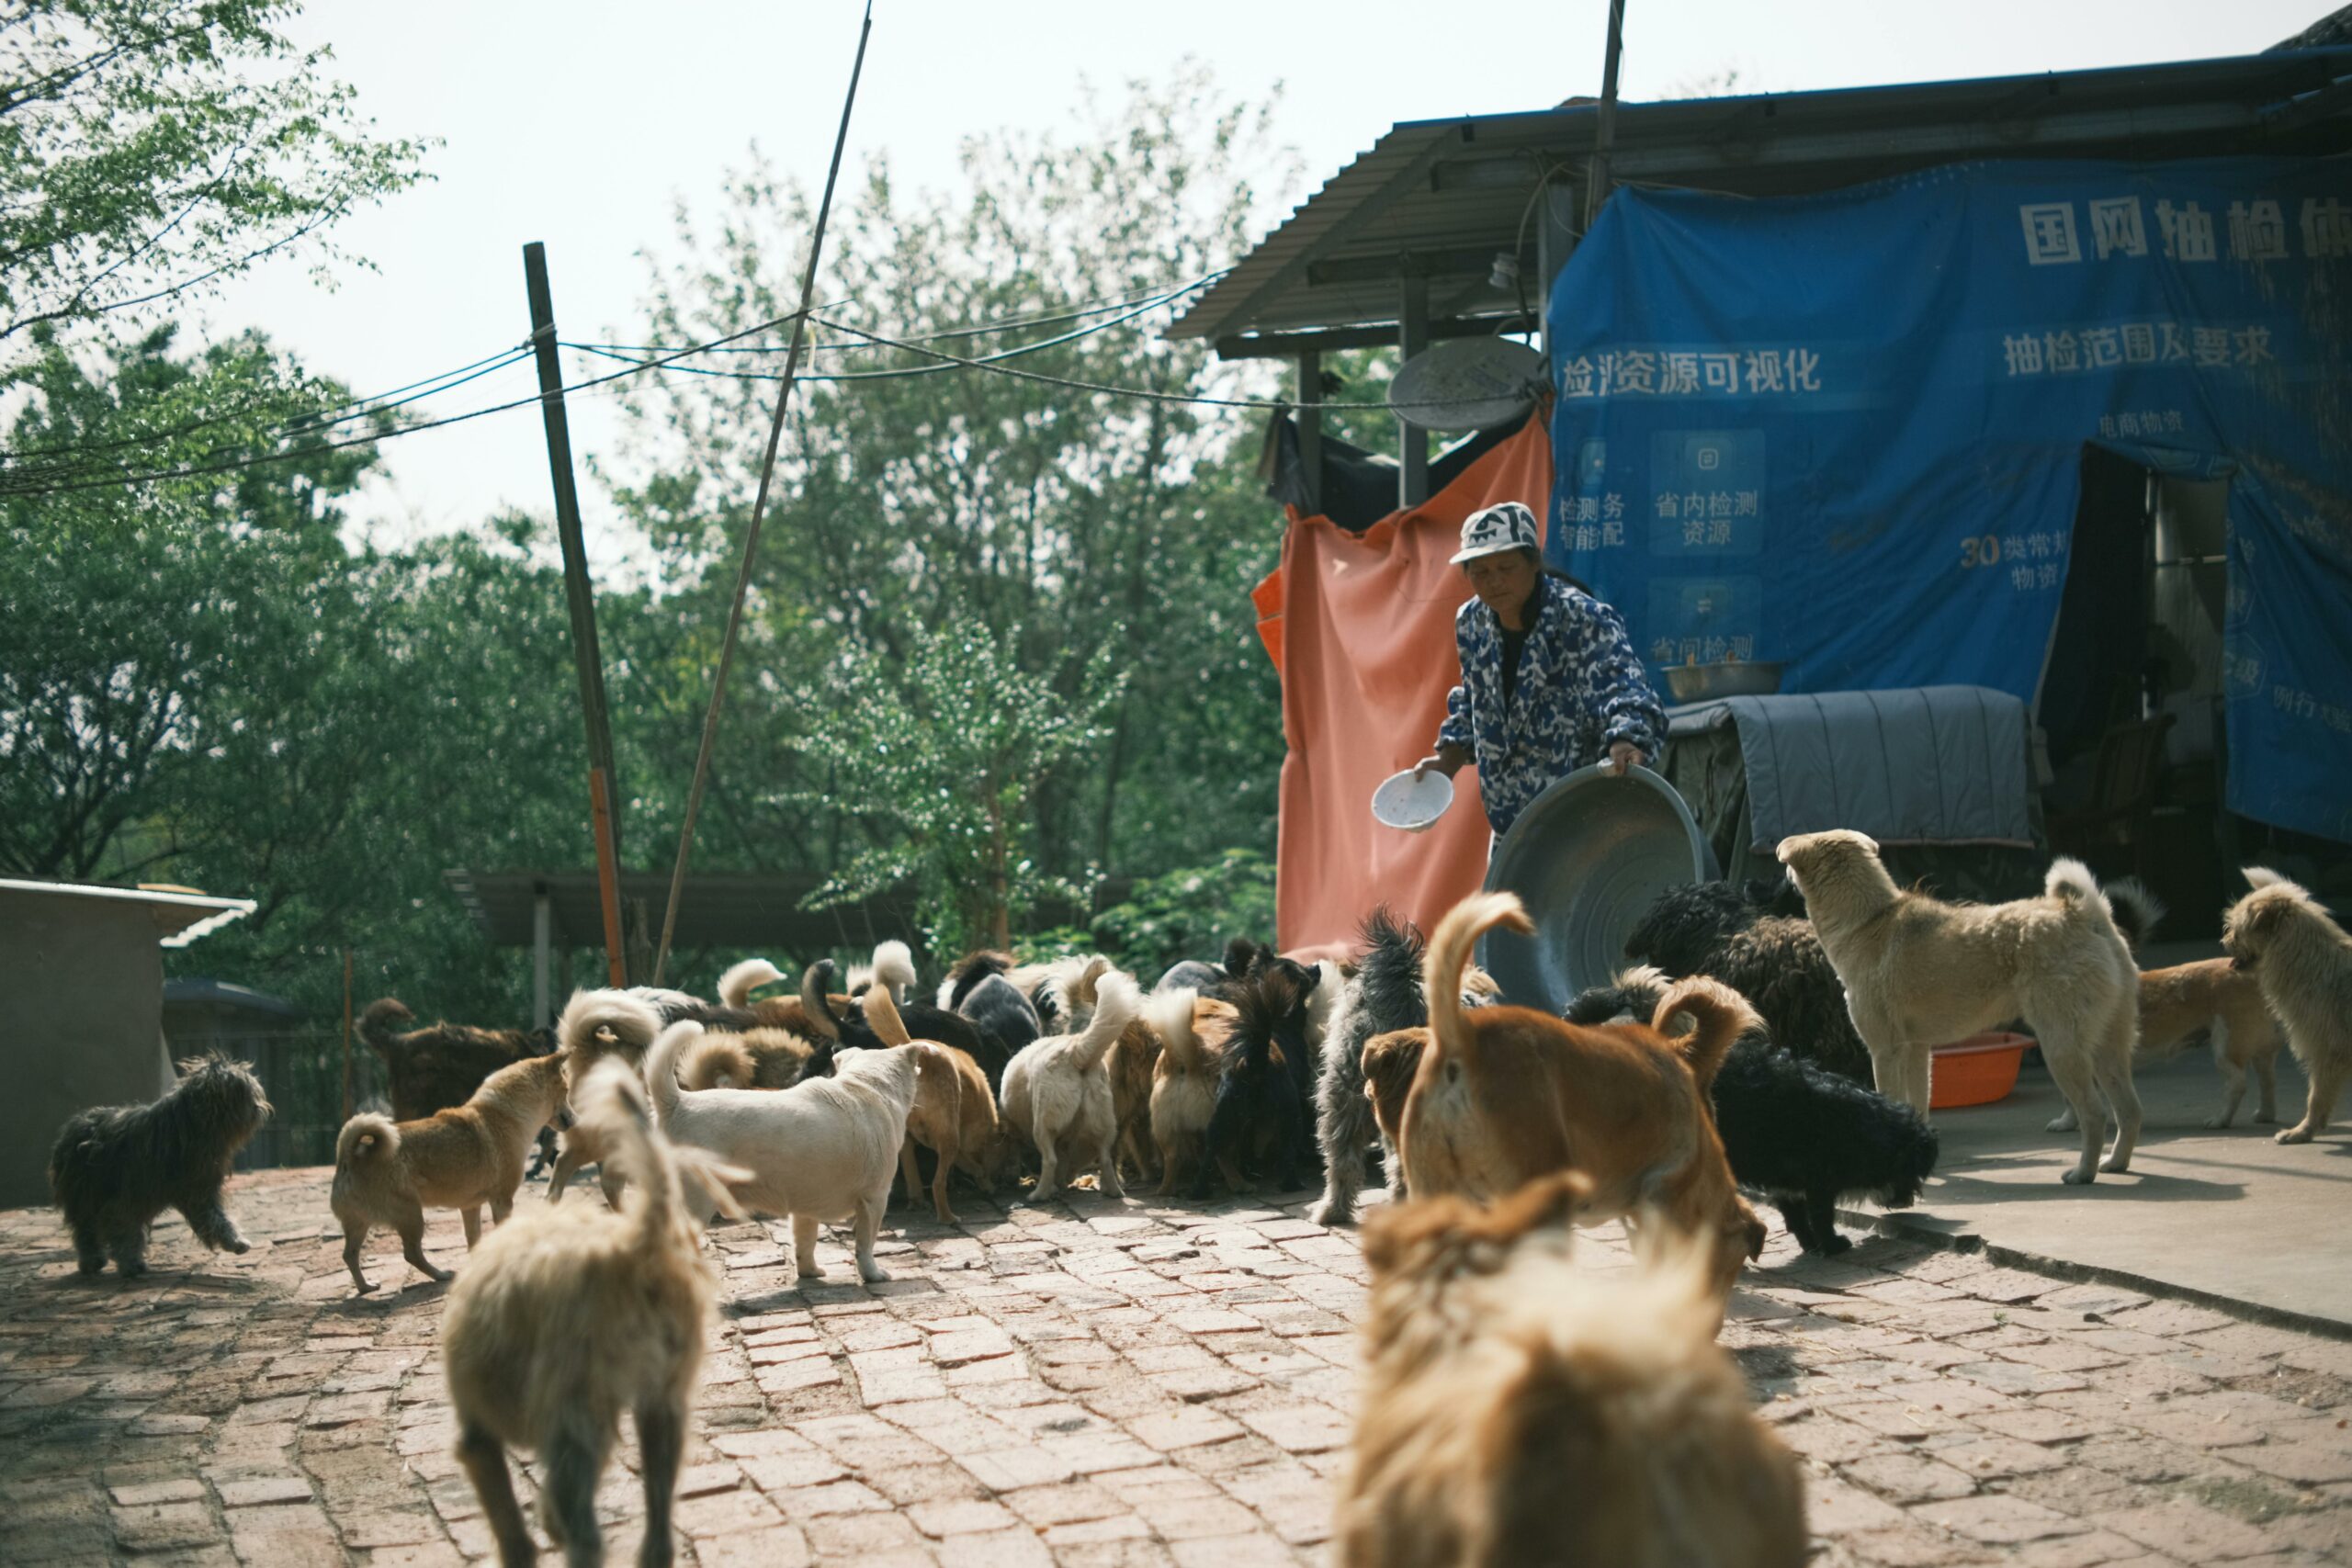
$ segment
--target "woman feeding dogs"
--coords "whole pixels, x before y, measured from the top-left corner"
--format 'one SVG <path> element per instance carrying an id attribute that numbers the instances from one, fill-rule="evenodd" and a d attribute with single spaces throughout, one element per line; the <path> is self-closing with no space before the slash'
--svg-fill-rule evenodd
<path id="1" fill-rule="evenodd" d="M 1498 838 L 1548 785 L 1588 763 L 1605 760 L 1617 777 L 1657 756 L 1665 729 L 1663 712 L 1617 611 L 1543 569 L 1533 513 L 1519 502 L 1505 502 L 1476 512 L 1464 522 L 1453 563 L 1461 565 L 1475 596 L 1462 606 L 1455 624 L 1463 682 L 1451 693 L 1436 750 L 1412 770 L 1416 778 L 1433 769 L 1453 777 L 1464 765 L 1476 765 L 1489 824 Z"/>

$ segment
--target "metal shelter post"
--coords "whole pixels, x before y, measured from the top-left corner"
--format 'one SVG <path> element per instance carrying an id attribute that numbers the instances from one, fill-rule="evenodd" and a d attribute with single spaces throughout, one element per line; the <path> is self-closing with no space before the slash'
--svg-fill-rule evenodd
<path id="1" fill-rule="evenodd" d="M 1415 258 L 1408 256 L 1403 269 L 1399 322 L 1400 367 L 1428 347 L 1428 280 Z M 1399 508 L 1412 508 L 1427 501 L 1429 493 L 1429 441 L 1425 430 L 1399 415 L 1398 425 L 1400 437 Z"/>

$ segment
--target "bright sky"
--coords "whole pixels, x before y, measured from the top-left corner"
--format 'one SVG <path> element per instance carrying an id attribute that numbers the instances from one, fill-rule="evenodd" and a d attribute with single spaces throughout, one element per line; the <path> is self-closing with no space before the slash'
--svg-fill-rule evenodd
<path id="1" fill-rule="evenodd" d="M 527 334 L 520 246 L 546 242 L 559 326 L 568 337 L 632 335 L 646 272 L 639 252 L 668 245 L 673 203 L 704 209 L 755 141 L 786 175 L 820 186 L 857 33 L 857 5 L 688 0 L 660 6 L 607 0 L 312 0 L 294 36 L 333 46 L 337 71 L 387 134 L 439 136 L 432 183 L 344 226 L 339 237 L 379 267 L 322 291 L 293 265 L 256 275 L 207 313 L 216 332 L 258 325 L 320 370 L 372 394 L 489 355 Z M 1303 156 L 1306 178 L 1269 222 L 1398 120 L 1537 108 L 1600 87 L 1606 0 L 1487 8 L 1457 32 L 1458 9 L 1369 0 L 1332 7 L 1216 0 L 1151 8 L 1036 0 L 1013 5 L 879 0 L 848 156 L 887 151 L 900 183 L 950 185 L 960 138 L 1003 125 L 1051 126 L 1067 117 L 1082 78 L 1109 90 L 1192 55 L 1212 65 L 1225 92 L 1261 99 L 1281 86 L 1278 135 Z M 1972 0 L 1963 6 L 1913 0 L 1629 0 L 1623 89 L 1628 99 L 1654 98 L 1736 69 L 1740 91 L 1780 91 L 2012 73 L 2255 52 L 2309 24 L 2332 0 Z M 540 422 L 528 408 L 387 445 L 390 471 L 357 502 L 356 517 L 386 543 L 475 523 L 503 504 L 552 509 Z M 457 390 L 434 407 L 449 413 L 524 394 L 534 386 L 527 365 Z M 580 456 L 608 450 L 619 434 L 606 401 L 574 401 L 572 437 Z M 621 548 L 606 503 L 582 473 L 593 554 Z"/>

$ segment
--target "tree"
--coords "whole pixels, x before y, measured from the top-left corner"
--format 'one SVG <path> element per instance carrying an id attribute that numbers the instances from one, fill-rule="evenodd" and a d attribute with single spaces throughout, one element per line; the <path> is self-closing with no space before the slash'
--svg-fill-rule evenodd
<path id="1" fill-rule="evenodd" d="M 422 142 L 377 140 L 354 108 L 350 88 L 324 78 L 325 51 L 299 51 L 277 28 L 298 7 L 288 0 L 0 0 L 0 344 L 24 345 L 35 327 L 97 323 L 171 306 L 243 273 L 266 255 L 310 252 L 318 262 L 352 261 L 325 240 L 324 230 L 355 209 L 379 201 L 417 180 Z M 23 362 L 0 357 L 0 380 Z"/>
<path id="2" fill-rule="evenodd" d="M 0 482 L 0 601 L 10 608 L 0 619 L 0 866 L 44 876 L 130 875 L 188 847 L 179 780 L 233 729 L 212 716 L 215 698 L 243 681 L 297 663 L 325 613 L 341 552 L 334 499 L 351 491 L 376 459 L 364 448 L 329 450 L 318 428 L 288 423 L 347 395 L 249 335 L 183 358 L 171 353 L 175 331 L 164 325 L 88 369 L 51 341 L 21 378 L 32 395 L 11 428 L 13 464 Z M 213 477 L 61 490 L 135 463 L 189 468 L 254 451 L 280 453 L 283 460 Z M 138 852 L 124 852 L 124 834 L 141 829 Z"/>
<path id="3" fill-rule="evenodd" d="M 1107 110 L 1091 99 L 1073 136 L 998 134 L 967 142 L 961 191 L 906 194 L 877 160 L 834 223 L 820 298 L 849 301 L 813 329 L 815 380 L 798 392 L 755 570 L 755 602 L 715 778 L 761 800 L 720 852 L 832 869 L 895 842 L 891 829 L 840 797 L 856 772 L 831 682 L 845 660 L 904 675 L 898 704 L 915 712 L 925 637 L 981 627 L 1001 657 L 1071 716 L 1084 713 L 1097 650 L 1113 646 L 1125 682 L 1102 714 L 1102 743 L 1046 759 L 1017 786 L 1042 877 L 1078 880 L 1093 865 L 1147 868 L 1192 863 L 1232 844 L 1271 847 L 1281 739 L 1275 679 L 1257 640 L 1247 590 L 1276 559 L 1281 529 L 1252 473 L 1259 415 L 1185 400 L 1272 394 L 1264 368 L 1217 365 L 1203 345 L 1159 336 L 1170 310 L 1136 309 L 1210 274 L 1245 249 L 1264 114 L 1218 100 L 1204 73 L 1190 68 Z M 629 391 L 630 459 L 608 478 L 620 507 L 655 547 L 680 609 L 716 637 L 775 391 L 777 333 Z M 645 341 L 681 343 L 736 333 L 779 316 L 813 217 L 807 197 L 757 166 L 730 184 L 718 222 L 678 216 L 678 264 L 656 269 Z M 902 341 L 936 328 L 1036 320 L 941 337 L 934 347 L 970 359 L 1023 351 L 1007 367 L 1159 395 L 1121 396 L 947 365 L 921 352 L 876 347 L 857 331 Z M 955 888 L 932 886 L 933 905 L 953 904 Z"/>
<path id="4" fill-rule="evenodd" d="M 1118 698 L 1122 685 L 1106 646 L 1089 660 L 1075 701 L 1016 668 L 1010 649 L 978 628 L 964 626 L 938 631 L 912 628 L 902 661 L 867 649 L 848 666 L 823 736 L 798 743 L 840 758 L 848 807 L 869 829 L 870 845 L 843 866 L 820 896 L 840 899 L 862 897 L 910 880 L 934 894 L 933 948 L 955 953 L 974 944 L 1010 948 L 1012 915 L 1031 909 L 1046 896 L 1080 898 L 1082 890 L 1039 870 L 1029 801 L 1035 780 L 1104 739 L 1095 721 Z"/>

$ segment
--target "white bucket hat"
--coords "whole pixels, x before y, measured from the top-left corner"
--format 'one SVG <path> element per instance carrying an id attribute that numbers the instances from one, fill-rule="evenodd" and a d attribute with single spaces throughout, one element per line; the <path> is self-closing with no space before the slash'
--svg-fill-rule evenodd
<path id="1" fill-rule="evenodd" d="M 1521 548 L 1538 548 L 1537 521 L 1527 505 L 1509 501 L 1482 509 L 1470 515 L 1462 526 L 1459 550 L 1450 558 L 1450 564 L 1460 564 L 1480 557 Z"/>

